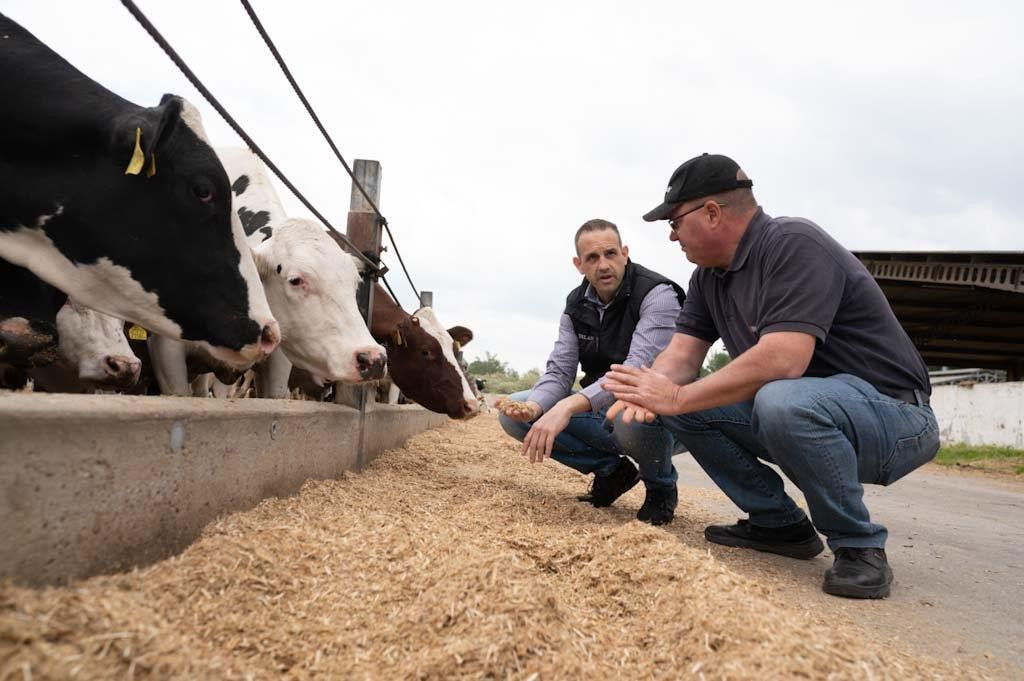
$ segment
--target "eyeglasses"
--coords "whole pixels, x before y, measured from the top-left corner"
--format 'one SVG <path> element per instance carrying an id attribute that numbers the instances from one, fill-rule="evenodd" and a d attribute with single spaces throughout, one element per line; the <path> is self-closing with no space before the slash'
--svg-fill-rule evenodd
<path id="1" fill-rule="evenodd" d="M 671 229 L 676 230 L 685 216 L 704 208 L 708 204 L 705 202 L 667 221 Z M 720 207 L 724 207 L 728 204 L 720 202 L 713 202 Z"/>

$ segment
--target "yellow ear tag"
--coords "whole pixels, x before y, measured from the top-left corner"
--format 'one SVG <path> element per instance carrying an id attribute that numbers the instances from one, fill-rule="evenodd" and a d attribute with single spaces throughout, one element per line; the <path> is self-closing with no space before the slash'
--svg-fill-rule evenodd
<path id="1" fill-rule="evenodd" d="M 129 327 L 128 334 L 129 339 L 134 340 L 147 340 L 148 333 L 146 329 L 136 324 Z"/>
<path id="2" fill-rule="evenodd" d="M 456 353 L 461 352 L 462 347 L 460 342 L 456 341 L 454 343 Z"/>
<path id="3" fill-rule="evenodd" d="M 154 176 L 156 174 L 156 170 L 155 151 L 151 156 L 150 164 L 147 169 L 146 174 L 147 178 Z"/>
<path id="4" fill-rule="evenodd" d="M 143 168 L 145 160 L 140 144 L 141 136 L 141 128 L 136 128 L 135 146 L 131 160 L 124 174 L 138 175 Z"/>
<path id="5" fill-rule="evenodd" d="M 403 339 L 401 335 L 400 330 L 396 330 L 393 335 L 392 340 L 394 341 L 395 345 L 399 346 L 399 347 L 403 345 Z"/>

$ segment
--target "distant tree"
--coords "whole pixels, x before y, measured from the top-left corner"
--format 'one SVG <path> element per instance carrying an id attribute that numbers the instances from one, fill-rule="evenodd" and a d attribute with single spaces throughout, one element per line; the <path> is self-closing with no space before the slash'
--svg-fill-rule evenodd
<path id="1" fill-rule="evenodd" d="M 700 374 L 701 377 L 705 376 L 718 370 L 727 365 L 731 360 L 730 356 L 725 352 L 719 350 L 707 358 L 701 369 Z"/>
<path id="2" fill-rule="evenodd" d="M 482 359 L 478 357 L 468 365 L 468 371 L 472 374 L 476 375 L 485 374 L 506 373 L 508 369 L 507 363 L 503 362 L 494 354 L 490 352 L 485 352 L 485 357 Z"/>
<path id="3" fill-rule="evenodd" d="M 528 384 L 523 389 L 530 388 L 539 380 L 541 373 L 539 369 L 534 368 L 524 373 L 520 379 L 524 384 Z"/>
<path id="4" fill-rule="evenodd" d="M 483 379 L 486 384 L 485 391 L 503 395 L 530 389 L 536 383 L 540 376 L 540 370 L 535 368 L 525 372 L 522 375 L 491 352 L 486 352 L 483 359 L 478 357 L 468 365 L 468 371 L 475 378 Z"/>

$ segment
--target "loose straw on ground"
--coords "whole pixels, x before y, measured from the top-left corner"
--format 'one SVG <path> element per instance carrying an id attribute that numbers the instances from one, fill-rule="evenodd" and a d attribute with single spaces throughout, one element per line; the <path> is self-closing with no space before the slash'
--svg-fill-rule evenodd
<path id="1" fill-rule="evenodd" d="M 586 479 L 556 464 L 528 465 L 491 414 L 416 436 L 403 448 L 385 454 L 363 473 L 338 480 L 308 482 L 298 497 L 268 500 L 254 509 L 217 520 L 182 555 L 127 574 L 92 578 L 67 587 L 36 590 L 0 584 L 0 678 L 435 679 L 693 678 L 698 679 L 885 679 L 978 677 L 976 672 L 861 640 L 844 628 L 829 629 L 771 597 L 770 587 L 740 576 L 663 529 L 628 520 L 643 498 L 635 489 L 612 509 L 596 509 L 574 501 Z"/>

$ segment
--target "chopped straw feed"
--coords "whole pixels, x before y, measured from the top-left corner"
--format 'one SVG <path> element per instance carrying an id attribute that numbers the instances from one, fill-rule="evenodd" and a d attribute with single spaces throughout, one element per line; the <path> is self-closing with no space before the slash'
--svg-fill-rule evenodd
<path id="1" fill-rule="evenodd" d="M 976 672 L 872 643 L 846 627 L 830 629 L 773 597 L 769 586 L 741 577 L 670 532 L 631 520 L 644 495 L 636 488 L 609 510 L 575 502 L 587 479 L 553 462 L 530 466 L 520 455 L 520 446 L 502 433 L 493 414 L 415 436 L 404 448 L 386 453 L 362 473 L 327 481 L 309 481 L 297 497 L 271 500 L 213 523 L 182 555 L 127 574 L 96 577 L 64 587 L 38 590 L 0 584 L 0 679 L 195 678 L 238 679 L 317 678 L 399 679 L 508 678 L 529 680 L 577 678 L 848 679 L 977 678 Z"/>

